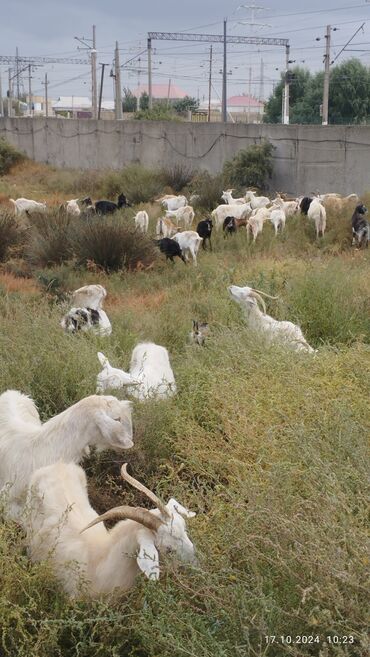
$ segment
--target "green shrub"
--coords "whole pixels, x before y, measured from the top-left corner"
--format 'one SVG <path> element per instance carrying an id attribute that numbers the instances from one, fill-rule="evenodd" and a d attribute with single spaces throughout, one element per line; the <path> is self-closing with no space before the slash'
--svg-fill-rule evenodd
<path id="1" fill-rule="evenodd" d="M 137 204 L 143 202 L 147 202 L 156 198 L 161 192 L 164 186 L 163 176 L 159 170 L 150 170 L 138 164 L 132 164 L 119 171 L 114 171 L 104 174 L 101 180 L 100 187 L 103 194 L 110 198 L 114 198 L 122 192 L 126 195 L 131 204 Z"/>
<path id="2" fill-rule="evenodd" d="M 20 244 L 22 240 L 22 232 L 13 216 L 5 214 L 6 215 L 0 215 L 0 261 L 2 262 L 6 260 L 12 250 Z"/>
<path id="3" fill-rule="evenodd" d="M 190 194 L 193 193 L 199 195 L 199 199 L 197 199 L 196 205 L 210 211 L 222 203 L 221 197 L 223 190 L 223 186 L 224 182 L 222 173 L 214 176 L 212 176 L 208 171 L 202 171 L 195 175 L 190 186 Z"/>
<path id="4" fill-rule="evenodd" d="M 156 257 L 156 250 L 152 241 L 147 237 L 127 227 L 124 219 L 119 219 L 116 213 L 115 218 L 94 218 L 78 226 L 74 233 L 73 242 L 77 263 L 82 266 L 88 266 L 93 263 L 107 272 L 129 269 L 145 268 L 152 264 Z"/>
<path id="5" fill-rule="evenodd" d="M 165 184 L 170 187 L 173 191 L 178 192 L 182 191 L 184 187 L 190 184 L 194 177 L 195 173 L 193 169 L 190 165 L 182 164 L 175 164 L 170 168 L 162 170 L 162 177 Z"/>
<path id="6" fill-rule="evenodd" d="M 30 220 L 31 224 L 28 236 L 28 241 L 26 249 L 26 256 L 33 265 L 42 266 L 58 265 L 71 259 L 73 253 L 71 229 L 71 225 L 76 219 L 65 213 L 60 213 L 57 211 L 38 215 L 33 214 Z"/>
<path id="7" fill-rule="evenodd" d="M 18 163 L 25 159 L 25 155 L 17 150 L 17 149 L 7 142 L 2 138 L 0 138 L 0 175 L 4 175 L 8 173 L 13 166 Z"/>
<path id="8" fill-rule="evenodd" d="M 223 170 L 227 184 L 236 187 L 256 187 L 261 190 L 265 189 L 269 178 L 271 177 L 273 169 L 272 156 L 275 147 L 269 142 L 265 140 L 259 144 L 253 145 L 246 149 L 241 150 L 230 160 L 225 162 Z"/>
<path id="9" fill-rule="evenodd" d="M 159 105 L 154 105 L 152 109 L 142 109 L 134 113 L 134 117 L 136 120 L 165 121 L 179 121 L 181 120 L 178 115 L 175 114 L 173 110 L 162 105 L 158 104 Z"/>

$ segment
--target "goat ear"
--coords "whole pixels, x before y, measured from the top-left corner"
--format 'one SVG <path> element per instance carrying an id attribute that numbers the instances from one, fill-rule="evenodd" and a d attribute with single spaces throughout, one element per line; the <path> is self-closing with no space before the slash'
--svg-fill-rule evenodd
<path id="1" fill-rule="evenodd" d="M 107 445 L 119 447 L 125 449 L 127 449 L 133 446 L 132 435 L 132 429 L 131 422 L 127 420 L 123 423 L 117 420 L 112 419 L 106 412 L 100 410 L 95 413 L 95 420 L 96 424 L 100 431 L 103 438 Z"/>
<path id="2" fill-rule="evenodd" d="M 167 504 L 166 507 L 170 512 L 176 511 L 178 513 L 184 518 L 192 518 L 196 516 L 196 513 L 188 510 L 188 509 L 179 503 L 175 498 L 171 498 Z"/>
<path id="3" fill-rule="evenodd" d="M 159 579 L 160 572 L 159 565 L 159 555 L 154 543 L 152 531 L 146 530 L 140 530 L 138 533 L 138 538 L 139 550 L 136 559 L 139 569 L 145 574 L 148 579 L 157 580 Z"/>

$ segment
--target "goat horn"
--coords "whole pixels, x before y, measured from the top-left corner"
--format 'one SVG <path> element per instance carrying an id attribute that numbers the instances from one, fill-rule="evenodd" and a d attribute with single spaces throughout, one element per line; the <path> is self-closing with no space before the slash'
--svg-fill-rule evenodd
<path id="1" fill-rule="evenodd" d="M 95 525 L 106 520 L 119 519 L 128 519 L 136 521 L 152 531 L 157 531 L 163 523 L 161 519 L 155 516 L 146 509 L 140 507 L 120 506 L 111 509 L 96 518 L 80 531 L 81 533 Z"/>
<path id="2" fill-rule="evenodd" d="M 253 289 L 250 294 L 253 297 L 258 301 L 260 302 L 263 308 L 264 315 L 265 313 L 266 315 L 266 307 L 264 299 L 255 291 Z"/>
<path id="3" fill-rule="evenodd" d="M 127 472 L 127 463 L 122 465 L 121 470 L 121 477 L 125 480 L 138 490 L 144 493 L 158 508 L 165 517 L 169 517 L 170 515 L 164 503 L 156 495 L 140 482 L 131 476 Z"/>
<path id="4" fill-rule="evenodd" d="M 252 288 L 253 290 L 261 295 L 271 299 L 276 300 L 280 297 L 277 296 L 272 296 L 266 293 L 261 291 L 254 288 Z"/>

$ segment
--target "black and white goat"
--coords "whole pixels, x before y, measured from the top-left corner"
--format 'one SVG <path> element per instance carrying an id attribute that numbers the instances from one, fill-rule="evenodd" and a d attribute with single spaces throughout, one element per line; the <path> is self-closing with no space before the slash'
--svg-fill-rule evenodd
<path id="1" fill-rule="evenodd" d="M 196 231 L 203 240 L 202 247 L 205 251 L 206 247 L 206 240 L 210 241 L 209 242 L 210 250 L 212 251 L 211 237 L 213 228 L 213 222 L 211 218 L 207 218 L 207 219 L 200 221 L 197 226 Z"/>
<path id="2" fill-rule="evenodd" d="M 178 256 L 186 265 L 186 260 L 182 252 L 179 244 L 174 240 L 170 238 L 166 237 L 156 241 L 156 243 L 162 253 L 164 253 L 166 257 L 166 260 L 170 259 L 169 260 L 174 263 L 174 257 Z"/>
<path id="3" fill-rule="evenodd" d="M 357 245 L 360 249 L 363 245 L 366 249 L 368 246 L 370 235 L 370 225 L 368 221 L 365 217 L 368 210 L 365 205 L 359 203 L 356 207 L 351 219 L 352 231 L 352 245 Z"/>

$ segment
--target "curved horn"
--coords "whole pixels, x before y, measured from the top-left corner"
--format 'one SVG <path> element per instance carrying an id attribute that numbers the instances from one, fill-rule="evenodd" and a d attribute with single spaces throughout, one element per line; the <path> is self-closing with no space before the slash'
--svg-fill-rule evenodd
<path id="1" fill-rule="evenodd" d="M 251 290 L 250 296 L 251 296 L 261 303 L 261 306 L 262 304 L 264 314 L 266 314 L 266 307 L 264 299 L 258 294 L 258 292 Z"/>
<path id="2" fill-rule="evenodd" d="M 161 519 L 155 516 L 146 509 L 140 507 L 120 506 L 111 509 L 96 518 L 80 531 L 81 533 L 95 525 L 106 520 L 117 519 L 128 519 L 136 521 L 152 531 L 157 531 L 163 523 Z"/>
<path id="3" fill-rule="evenodd" d="M 158 508 L 165 517 L 170 517 L 170 514 L 167 509 L 164 503 L 156 495 L 140 482 L 131 476 L 127 472 L 127 462 L 121 466 L 121 477 L 125 480 L 138 490 L 144 493 Z"/>
<path id="4" fill-rule="evenodd" d="M 271 299 L 276 300 L 280 298 L 277 296 L 272 296 L 262 291 L 258 290 L 254 288 L 252 288 L 253 290 L 254 291 L 261 295 Z"/>

